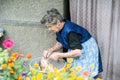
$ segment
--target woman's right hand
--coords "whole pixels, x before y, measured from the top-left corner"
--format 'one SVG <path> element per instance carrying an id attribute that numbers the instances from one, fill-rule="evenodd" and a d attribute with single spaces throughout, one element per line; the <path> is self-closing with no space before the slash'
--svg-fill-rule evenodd
<path id="1" fill-rule="evenodd" d="M 43 54 L 44 58 L 48 58 L 53 52 L 60 49 L 61 47 L 62 49 L 62 44 L 58 42 L 53 46 L 53 47 L 49 49 L 44 51 Z"/>
<path id="2" fill-rule="evenodd" d="M 53 51 L 50 49 L 46 50 L 43 52 L 43 54 L 44 58 L 48 58 L 52 53 Z"/>

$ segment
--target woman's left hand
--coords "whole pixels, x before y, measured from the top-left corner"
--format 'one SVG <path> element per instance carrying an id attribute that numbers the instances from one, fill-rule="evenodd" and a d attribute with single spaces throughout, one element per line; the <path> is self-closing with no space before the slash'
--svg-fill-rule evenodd
<path id="1" fill-rule="evenodd" d="M 50 59 L 57 61 L 60 57 L 60 53 L 56 52 L 54 53 L 49 56 L 49 60 Z"/>

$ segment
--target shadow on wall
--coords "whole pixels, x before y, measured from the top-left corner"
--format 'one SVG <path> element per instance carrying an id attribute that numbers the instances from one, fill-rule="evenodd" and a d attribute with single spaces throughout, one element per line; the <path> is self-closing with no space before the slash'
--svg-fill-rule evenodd
<path id="1" fill-rule="evenodd" d="M 69 0 L 64 0 L 64 9 L 63 7 L 64 11 L 63 9 L 64 14 L 63 15 L 65 18 L 66 19 L 70 20 L 70 13 L 69 4 Z"/>

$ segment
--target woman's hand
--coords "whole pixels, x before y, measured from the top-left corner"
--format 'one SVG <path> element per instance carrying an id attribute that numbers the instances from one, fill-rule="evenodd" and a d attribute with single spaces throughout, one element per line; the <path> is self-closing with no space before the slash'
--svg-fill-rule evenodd
<path id="1" fill-rule="evenodd" d="M 58 61 L 58 60 L 60 57 L 60 53 L 54 52 L 56 53 L 51 54 L 48 59 L 49 59 L 53 60 Z"/>
<path id="2" fill-rule="evenodd" d="M 43 54 L 44 58 L 48 58 L 53 52 L 58 50 L 62 48 L 62 44 L 58 42 L 57 42 L 53 47 L 49 49 L 44 51 Z"/>
<path id="3" fill-rule="evenodd" d="M 43 53 L 43 57 L 45 58 L 48 58 L 52 53 L 53 52 L 52 49 L 47 49 L 49 50 L 45 50 Z"/>

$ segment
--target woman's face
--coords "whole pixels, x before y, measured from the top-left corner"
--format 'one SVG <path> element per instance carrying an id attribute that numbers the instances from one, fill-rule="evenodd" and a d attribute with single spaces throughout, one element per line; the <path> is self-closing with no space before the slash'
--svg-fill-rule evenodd
<path id="1" fill-rule="evenodd" d="M 49 24 L 47 25 L 48 29 L 56 33 L 57 31 L 58 33 L 61 29 L 61 27 L 62 27 L 60 22 L 57 22 L 57 24 Z"/>

